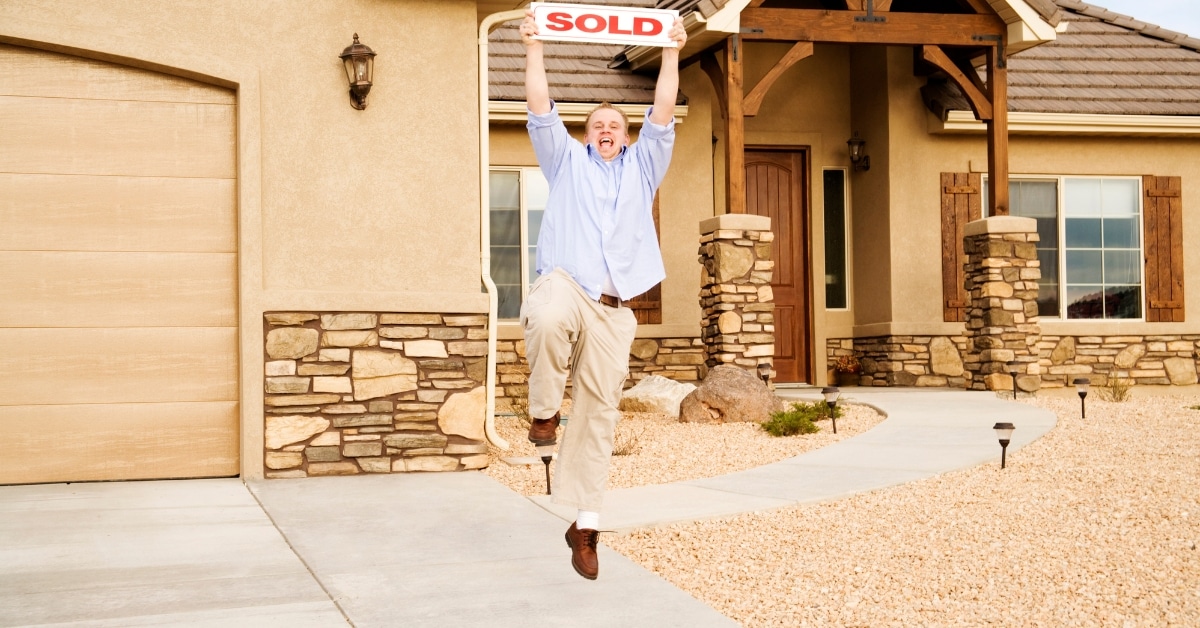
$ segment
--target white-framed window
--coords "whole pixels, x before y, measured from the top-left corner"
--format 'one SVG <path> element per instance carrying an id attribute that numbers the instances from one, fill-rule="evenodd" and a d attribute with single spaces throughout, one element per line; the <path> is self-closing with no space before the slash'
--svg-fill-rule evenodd
<path id="1" fill-rule="evenodd" d="M 824 213 L 825 289 L 826 293 L 825 308 L 831 310 L 843 310 L 849 308 L 848 269 L 848 255 L 849 211 L 847 187 L 847 170 L 843 168 L 823 169 Z"/>
<path id="2" fill-rule="evenodd" d="M 498 318 L 502 320 L 515 320 L 519 318 L 521 305 L 529 287 L 536 278 L 536 243 L 548 195 L 548 184 L 540 169 L 533 167 L 519 167 L 503 168 L 497 167 L 490 170 L 490 227 L 491 275 L 498 292 Z"/>
<path id="3" fill-rule="evenodd" d="M 1064 176 L 1012 176 L 1010 180 L 1010 215 L 1035 218 L 1039 235 L 1038 252 L 1042 275 L 1039 285 L 1039 315 L 1046 318 L 1077 319 L 1143 319 L 1145 315 L 1141 179 L 1136 177 Z M 983 207 L 988 207 L 985 185 L 983 192 Z"/>

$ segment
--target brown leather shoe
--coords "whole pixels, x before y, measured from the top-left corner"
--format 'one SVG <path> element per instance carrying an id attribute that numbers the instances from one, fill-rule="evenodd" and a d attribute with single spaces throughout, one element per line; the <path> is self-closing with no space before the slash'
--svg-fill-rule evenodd
<path id="1" fill-rule="evenodd" d="M 556 444 L 556 431 L 561 420 L 557 411 L 553 416 L 547 419 L 534 419 L 531 423 L 528 434 L 528 439 L 536 445 L 542 446 Z"/>
<path id="2" fill-rule="evenodd" d="M 598 566 L 597 547 L 598 531 L 589 529 L 578 529 L 573 522 L 565 534 L 566 542 L 572 550 L 571 563 L 576 572 L 583 577 L 594 581 L 598 575 Z"/>

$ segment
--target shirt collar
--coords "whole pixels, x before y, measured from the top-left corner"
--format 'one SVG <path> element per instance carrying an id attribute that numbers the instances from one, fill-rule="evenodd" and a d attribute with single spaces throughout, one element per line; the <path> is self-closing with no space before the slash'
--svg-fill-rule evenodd
<path id="1" fill-rule="evenodd" d="M 601 163 L 606 163 L 602 157 L 592 144 L 588 143 L 586 147 L 589 156 L 594 160 Z M 613 159 L 611 163 L 615 163 L 623 159 L 629 146 L 625 144 L 621 149 L 617 156 Z"/>

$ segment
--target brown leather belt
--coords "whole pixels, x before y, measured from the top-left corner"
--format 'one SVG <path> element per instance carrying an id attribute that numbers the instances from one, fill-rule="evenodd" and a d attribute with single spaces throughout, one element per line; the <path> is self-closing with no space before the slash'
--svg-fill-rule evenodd
<path id="1" fill-rule="evenodd" d="M 599 302 L 603 305 L 614 308 L 619 308 L 621 304 L 621 300 L 617 297 L 605 294 L 601 294 L 599 298 Z"/>

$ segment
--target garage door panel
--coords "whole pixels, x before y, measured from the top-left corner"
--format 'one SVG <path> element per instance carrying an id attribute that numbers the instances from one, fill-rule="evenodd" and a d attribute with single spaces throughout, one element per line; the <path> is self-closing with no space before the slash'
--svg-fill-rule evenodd
<path id="1" fill-rule="evenodd" d="M 137 479 L 236 475 L 238 471 L 238 404 L 234 402 L 211 402 L 207 403 L 171 403 L 0 407 L 0 484 L 123 479 Z"/>
<path id="2" fill-rule="evenodd" d="M 0 44 L 0 95 L 17 95 L 62 98 L 109 99 L 234 104 L 235 95 L 231 90 L 164 74 L 54 53 Z"/>
<path id="3" fill-rule="evenodd" d="M 231 327 L 236 325 L 235 281 L 236 275 L 236 255 L 228 253 L 136 253 L 0 251 L 0 275 L 9 278 L 0 285 L 0 327 Z"/>
<path id="4" fill-rule="evenodd" d="M 196 179 L 0 173 L 0 250 L 147 251 L 236 252 L 236 185 L 233 179 Z"/>
<path id="5" fill-rule="evenodd" d="M 0 128 L 5 129 L 6 141 L 0 144 L 0 172 L 233 178 L 235 172 L 233 120 L 234 108 L 228 105 L 36 98 L 0 96 Z"/>
<path id="6" fill-rule="evenodd" d="M 237 401 L 237 359 L 236 328 L 145 328 L 123 329 L 97 328 L 93 329 L 0 329 L 0 382 L 0 406 L 117 403 L 147 403 L 181 401 Z"/>

